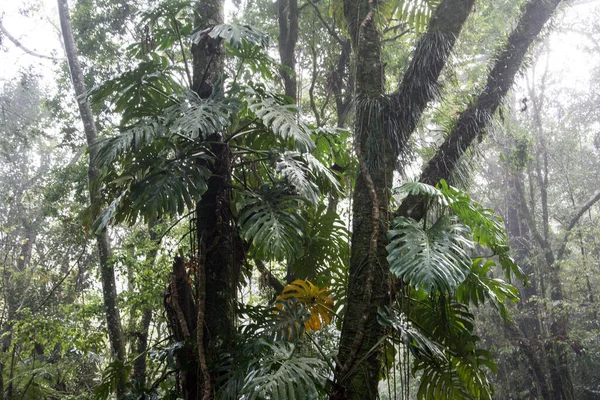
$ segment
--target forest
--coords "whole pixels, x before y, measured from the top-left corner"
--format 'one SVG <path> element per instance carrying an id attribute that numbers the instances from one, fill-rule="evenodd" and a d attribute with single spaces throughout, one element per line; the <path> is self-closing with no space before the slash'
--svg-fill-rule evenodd
<path id="1" fill-rule="evenodd" d="M 600 397 L 600 222 L 600 0 L 2 0 L 0 16 L 0 400 L 58 399 L 177 400 L 257 399 L 404 400 L 415 399 L 586 400 Z"/>

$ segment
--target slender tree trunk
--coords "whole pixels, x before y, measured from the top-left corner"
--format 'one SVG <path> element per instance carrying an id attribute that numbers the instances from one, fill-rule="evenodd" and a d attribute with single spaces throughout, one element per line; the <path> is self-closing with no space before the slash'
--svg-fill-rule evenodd
<path id="1" fill-rule="evenodd" d="M 291 97 L 294 101 L 298 101 L 297 96 L 297 84 L 295 68 L 296 66 L 296 58 L 295 53 L 299 30 L 298 21 L 299 13 L 297 0 L 277 0 L 278 11 L 279 33 L 278 39 L 280 59 L 282 65 L 281 74 L 283 79 L 285 92 L 286 96 Z"/>
<path id="2" fill-rule="evenodd" d="M 146 367 L 148 344 L 149 328 L 152 321 L 153 309 L 147 304 L 142 305 L 142 315 L 141 320 L 138 325 L 134 329 L 135 341 L 134 339 L 135 347 L 132 351 L 136 356 L 133 368 L 132 378 L 138 388 L 145 388 L 146 384 Z M 148 233 L 152 247 L 148 255 L 148 267 L 151 268 L 155 266 L 156 259 L 158 252 L 159 242 L 159 238 L 154 229 L 156 225 L 156 220 L 150 220 L 148 224 Z M 131 321 L 135 320 L 132 314 Z"/>
<path id="3" fill-rule="evenodd" d="M 101 205 L 98 188 L 95 183 L 99 173 L 94 161 L 97 151 L 94 145 L 97 138 L 97 134 L 91 109 L 85 95 L 86 91 L 83 73 L 78 58 L 78 54 L 72 30 L 68 6 L 68 0 L 58 0 L 58 7 L 63 39 L 74 88 L 88 146 L 89 156 L 88 177 L 89 181 L 90 205 L 94 217 L 98 215 Z M 102 286 L 105 313 L 111 348 L 115 358 L 124 363 L 126 358 L 124 341 L 119 310 L 117 302 L 117 292 L 114 269 L 110 262 L 111 252 L 108 233 L 104 230 L 96 235 L 100 266 L 100 274 Z M 117 387 L 117 392 L 120 397 L 124 393 L 125 383 L 123 378 Z"/>

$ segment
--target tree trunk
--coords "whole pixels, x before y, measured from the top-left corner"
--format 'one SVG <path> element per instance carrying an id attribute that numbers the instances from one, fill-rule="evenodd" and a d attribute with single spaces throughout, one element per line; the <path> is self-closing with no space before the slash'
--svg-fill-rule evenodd
<path id="1" fill-rule="evenodd" d="M 286 96 L 291 97 L 294 101 L 298 101 L 297 96 L 297 83 L 295 70 L 296 62 L 295 53 L 298 36 L 298 19 L 299 13 L 297 0 L 277 0 L 278 11 L 279 33 L 278 39 L 280 59 L 282 65 L 281 74 L 283 79 L 285 92 Z"/>
<path id="2" fill-rule="evenodd" d="M 83 73 L 79 64 L 77 48 L 73 36 L 67 0 L 58 0 L 58 7 L 63 39 L 74 88 L 88 146 L 89 156 L 88 176 L 89 182 L 90 207 L 92 211 L 92 217 L 97 216 L 100 210 L 101 204 L 98 187 L 94 182 L 100 173 L 95 164 L 95 158 L 97 151 L 95 144 L 97 136 L 93 115 L 85 94 L 86 92 Z M 110 262 L 111 252 L 107 231 L 103 230 L 102 232 L 95 234 L 96 238 L 99 257 L 100 273 L 104 303 L 104 307 L 111 348 L 114 355 L 121 363 L 125 363 L 125 347 L 117 299 L 117 292 L 114 269 Z M 119 397 L 125 392 L 125 383 L 123 375 L 116 390 Z"/>
<path id="3" fill-rule="evenodd" d="M 244 247 L 230 207 L 230 188 L 232 165 L 232 154 L 221 132 L 210 137 L 212 153 L 216 155 L 215 163 L 205 165 L 211 172 L 207 190 L 196 206 L 195 228 L 197 252 L 196 256 L 197 268 L 194 273 L 195 287 L 191 288 L 182 259 L 177 258 L 175 262 L 166 305 L 177 341 L 186 341 L 186 345 L 180 354 L 179 360 L 184 400 L 212 399 L 217 391 L 218 375 L 213 368 L 218 356 L 224 352 L 231 352 L 235 343 L 236 299 L 240 271 L 244 253 Z M 203 98 L 222 92 L 222 76 L 225 64 L 225 52 L 218 40 L 207 37 L 192 46 L 193 66 L 193 79 L 192 88 Z M 223 23 L 223 0 L 202 0 L 197 3 L 195 25 L 196 29 L 204 29 Z"/>
<path id="4" fill-rule="evenodd" d="M 354 144 L 360 167 L 353 197 L 352 243 L 347 302 L 343 323 L 335 375 L 335 385 L 331 399 L 376 399 L 381 366 L 381 349 L 371 350 L 384 333 L 383 327 L 376 322 L 377 307 L 389 303 L 390 273 L 385 251 L 389 201 L 387 189 L 391 186 L 393 174 L 392 149 L 388 141 L 382 112 L 384 105 L 381 101 L 384 90 L 384 77 L 381 59 L 381 38 L 374 20 L 374 11 L 372 2 L 364 0 L 345 0 L 344 8 L 356 61 L 356 80 L 355 97 L 356 101 L 355 138 Z M 379 152 L 373 149 L 379 144 Z"/>
<path id="5" fill-rule="evenodd" d="M 474 1 L 445 0 L 438 8 L 432 18 L 429 30 L 419 43 L 399 91 L 393 98 L 391 105 L 395 112 L 391 126 L 388 117 L 390 102 L 384 97 L 384 75 L 381 60 L 381 40 L 375 20 L 373 1 L 345 0 L 344 10 L 356 63 L 355 82 L 355 149 L 360 167 L 353 197 L 353 214 L 352 241 L 347 306 L 345 311 L 335 375 L 335 385 L 331 399 L 377 399 L 381 364 L 381 349 L 375 348 L 385 332 L 376 320 L 377 308 L 390 303 L 391 276 L 386 258 L 386 233 L 389 226 L 389 197 L 396 158 L 404 151 L 410 134 L 415 127 L 427 103 L 435 97 L 437 81 L 463 24 L 470 12 Z M 394 139 L 388 132 L 394 132 Z"/>

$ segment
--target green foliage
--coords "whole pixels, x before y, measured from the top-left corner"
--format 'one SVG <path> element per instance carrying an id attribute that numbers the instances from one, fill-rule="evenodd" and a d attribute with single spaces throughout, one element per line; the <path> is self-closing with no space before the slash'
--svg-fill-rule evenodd
<path id="1" fill-rule="evenodd" d="M 249 89 L 245 92 L 248 97 L 248 107 L 262 122 L 262 123 L 276 134 L 286 141 L 291 141 L 294 147 L 303 152 L 307 152 L 312 150 L 314 146 L 308 126 L 297 118 L 298 107 L 293 104 L 285 104 L 270 96 L 256 96 L 257 92 L 253 89 Z"/>
<path id="2" fill-rule="evenodd" d="M 240 227 L 242 237 L 247 240 L 251 240 L 255 255 L 260 259 L 292 260 L 300 254 L 302 249 L 302 240 L 304 233 L 305 221 L 301 214 L 300 204 L 304 198 L 295 195 L 288 185 L 282 183 L 274 186 L 266 184 L 255 191 L 248 191 L 242 199 L 238 202 L 237 207 L 239 211 L 238 223 Z"/>
<path id="3" fill-rule="evenodd" d="M 225 24 L 221 24 L 198 32 L 191 36 L 192 41 L 197 43 L 207 36 L 214 39 L 218 38 L 222 39 L 228 44 L 233 47 L 239 48 L 245 43 L 263 48 L 267 48 L 269 45 L 269 36 L 263 32 L 249 25 Z"/>
<path id="4" fill-rule="evenodd" d="M 116 357 L 103 371 L 101 383 L 94 389 L 94 396 L 95 400 L 107 400 L 116 389 L 121 379 L 127 379 L 132 369 L 132 366 L 123 362 Z"/>
<path id="5" fill-rule="evenodd" d="M 438 359 L 423 357 L 415 359 L 414 370 L 422 372 L 418 395 L 418 399 L 439 399 L 454 398 L 477 399 L 491 399 L 492 389 L 486 377 L 486 369 L 496 372 L 497 368 L 492 359 L 491 353 L 476 346 L 480 339 L 474 334 L 474 317 L 465 305 L 448 299 L 442 295 L 428 303 L 422 302 L 411 305 L 411 318 L 428 338 L 443 346 L 446 359 L 442 362 Z"/>
<path id="6" fill-rule="evenodd" d="M 398 0 L 397 3 L 396 13 L 399 20 L 403 21 L 411 28 L 418 33 L 424 32 L 426 30 L 432 15 L 436 8 L 439 4 L 441 0 Z"/>
<path id="7" fill-rule="evenodd" d="M 285 341 L 296 342 L 300 336 L 306 332 L 305 324 L 310 318 L 310 311 L 304 303 L 297 301 L 295 298 L 279 299 L 273 307 L 255 306 L 244 306 L 241 311 L 249 318 L 249 322 L 241 328 L 245 337 L 250 338 L 261 338 L 273 341 Z"/>
<path id="8" fill-rule="evenodd" d="M 294 354 L 296 346 L 290 343 L 282 342 L 268 343 L 264 342 L 266 354 L 250 366 L 250 372 L 247 376 L 241 392 L 249 399 L 262 399 L 269 398 L 274 400 L 301 399 L 316 398 L 325 381 L 324 371 L 326 366 L 324 362 L 314 358 L 299 357 Z"/>
<path id="9" fill-rule="evenodd" d="M 297 257 L 289 264 L 289 268 L 298 279 L 308 279 L 320 285 L 329 287 L 335 300 L 334 310 L 338 315 L 345 302 L 349 255 L 349 232 L 344 223 L 336 212 L 330 209 L 325 204 L 321 204 L 317 207 L 308 209 L 307 224 L 304 237 L 303 250 L 301 256 Z"/>
<path id="10" fill-rule="evenodd" d="M 442 215 L 430 228 L 423 228 L 422 224 L 416 221 L 402 217 L 396 219 L 393 224 L 393 229 L 388 232 L 390 243 L 386 248 L 391 269 L 396 276 L 401 277 L 413 287 L 422 288 L 427 292 L 436 291 L 449 291 L 454 288 L 465 279 L 470 269 L 471 262 L 468 251 L 474 246 L 469 238 L 470 230 L 465 225 L 457 223 L 457 219 Z"/>
<path id="11" fill-rule="evenodd" d="M 457 300 L 465 304 L 472 304 L 478 307 L 488 300 L 498 309 L 505 318 L 508 318 L 508 312 L 504 304 L 509 300 L 512 302 L 518 301 L 518 289 L 502 280 L 489 277 L 490 271 L 496 264 L 492 261 L 485 262 L 480 257 L 472 261 L 473 263 L 471 270 L 465 281 L 456 289 L 456 296 Z"/>

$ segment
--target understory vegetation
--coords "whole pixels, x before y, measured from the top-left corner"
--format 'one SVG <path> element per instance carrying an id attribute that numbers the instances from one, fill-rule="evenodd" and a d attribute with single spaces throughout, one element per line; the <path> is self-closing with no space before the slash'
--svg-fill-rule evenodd
<path id="1" fill-rule="evenodd" d="M 600 392 L 599 298 L 600 119 L 597 110 L 600 93 L 600 11 L 592 2 L 571 0 L 249 0 L 226 3 L 222 0 L 59 0 L 55 3 L 28 1 L 0 15 L 0 49 L 10 61 L 15 54 L 40 63 L 27 65 L 20 57 L 0 81 L 0 307 L 0 399 L 332 399 L 596 399 Z M 53 25 L 63 53 L 51 52 L 39 37 L 34 47 L 21 37 L 13 18 Z"/>

